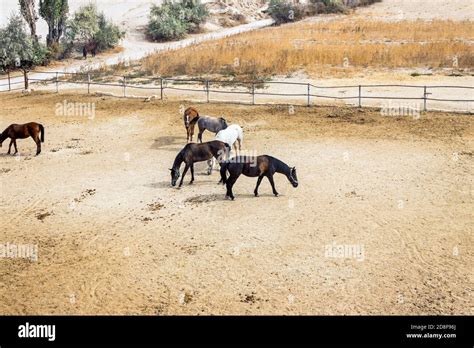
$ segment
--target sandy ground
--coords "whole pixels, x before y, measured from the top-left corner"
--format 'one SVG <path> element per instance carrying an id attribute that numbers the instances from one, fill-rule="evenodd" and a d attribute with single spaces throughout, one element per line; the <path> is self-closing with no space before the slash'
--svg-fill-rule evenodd
<path id="1" fill-rule="evenodd" d="M 236 201 L 226 201 L 216 173 L 207 177 L 204 166 L 199 166 L 196 184 L 178 189 L 170 187 L 168 169 L 186 139 L 179 110 L 180 104 L 92 97 L 74 94 L 35 94 L 27 96 L 14 94 L 0 95 L 2 128 L 13 122 L 39 121 L 46 126 L 46 139 L 41 156 L 34 157 L 35 146 L 31 139 L 18 141 L 21 157 L 6 156 L 6 141 L 0 156 L 1 197 L 0 243 L 38 245 L 38 261 L 0 257 L 0 313 L 9 314 L 472 314 L 473 255 L 472 218 L 474 191 L 472 171 L 474 130 L 472 116 L 426 113 L 418 119 L 407 117 L 383 117 L 376 111 L 328 107 L 296 109 L 291 115 L 285 107 L 258 107 L 205 104 L 196 106 L 205 114 L 225 115 L 229 121 L 243 125 L 245 132 L 244 149 L 273 155 L 297 168 L 300 186 L 295 190 L 282 175 L 275 178 L 281 197 L 273 198 L 268 182 L 263 182 L 259 199 L 252 196 L 255 179 L 240 178 L 235 187 Z M 95 103 L 95 117 L 55 115 L 58 103 Z M 356 246 L 359 253 L 327 254 L 327 246 Z"/>
<path id="2" fill-rule="evenodd" d="M 442 0 L 383 0 L 383 1 L 357 10 L 357 14 L 365 18 L 372 17 L 378 20 L 382 19 L 389 20 L 415 20 L 419 19 L 424 20 L 442 19 L 443 20 L 450 19 L 454 21 L 468 20 L 472 20 L 474 9 L 474 3 L 470 0 L 452 0 L 448 1 Z"/>

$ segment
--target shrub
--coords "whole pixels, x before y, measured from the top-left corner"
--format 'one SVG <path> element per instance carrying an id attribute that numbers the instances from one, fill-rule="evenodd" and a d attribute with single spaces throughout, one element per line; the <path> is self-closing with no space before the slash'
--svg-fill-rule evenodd
<path id="1" fill-rule="evenodd" d="M 345 12 L 346 8 L 342 2 L 340 1 L 342 0 L 322 0 L 323 3 L 325 7 L 325 12 L 328 13 L 336 13 Z"/>
<path id="2" fill-rule="evenodd" d="M 49 51 L 46 46 L 35 41 L 31 37 L 26 31 L 21 17 L 17 16 L 12 16 L 9 20 L 7 26 L 4 28 L 0 29 L 0 68 L 4 71 L 17 68 L 27 70 L 37 65 L 43 65 L 48 63 L 49 59 Z"/>
<path id="3" fill-rule="evenodd" d="M 153 5 L 150 12 L 150 16 L 147 30 L 147 34 L 154 40 L 162 41 L 163 40 L 175 40 L 182 39 L 188 33 L 196 32 L 209 15 L 207 8 L 199 1 L 195 0 L 183 0 L 176 2 L 167 0 L 160 6 Z"/>
<path id="4" fill-rule="evenodd" d="M 285 0 L 271 0 L 267 11 L 270 16 L 274 19 L 277 25 L 284 23 L 295 21 L 302 19 L 303 15 L 303 10 L 298 6 L 292 4 Z"/>
<path id="5" fill-rule="evenodd" d="M 97 51 L 103 51 L 117 46 L 122 38 L 126 34 L 120 30 L 118 26 L 107 20 L 104 13 L 99 13 L 95 5 L 90 4 L 81 7 L 76 11 L 72 19 L 68 21 L 64 38 L 61 43 L 61 47 L 57 50 L 62 57 L 66 57 L 71 53 L 75 46 L 82 45 L 89 42 L 95 42 L 97 45 Z"/>
<path id="6" fill-rule="evenodd" d="M 124 37 L 125 33 L 121 31 L 116 25 L 112 23 L 107 21 L 103 13 L 98 16 L 98 22 L 99 30 L 94 34 L 94 39 L 98 46 L 98 51 L 101 51 L 112 48 L 117 46 L 121 39 Z"/>

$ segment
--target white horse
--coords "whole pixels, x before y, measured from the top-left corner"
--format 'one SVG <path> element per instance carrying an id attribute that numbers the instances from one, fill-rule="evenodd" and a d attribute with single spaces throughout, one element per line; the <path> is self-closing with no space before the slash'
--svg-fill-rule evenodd
<path id="1" fill-rule="evenodd" d="M 214 140 L 218 140 L 228 144 L 231 148 L 233 146 L 237 154 L 237 147 L 236 142 L 238 142 L 239 146 L 239 151 L 241 151 L 242 144 L 243 140 L 243 130 L 239 125 L 235 124 L 229 126 L 225 129 L 219 131 L 216 135 Z"/>
<path id="2" fill-rule="evenodd" d="M 234 124 L 229 126 L 225 129 L 219 131 L 215 136 L 214 140 L 218 140 L 228 144 L 231 148 L 234 147 L 236 154 L 241 151 L 243 140 L 243 129 L 238 125 Z M 211 174 L 213 169 L 215 165 L 215 159 L 213 158 L 208 161 L 208 174 Z M 237 141 L 239 146 L 237 152 Z"/>

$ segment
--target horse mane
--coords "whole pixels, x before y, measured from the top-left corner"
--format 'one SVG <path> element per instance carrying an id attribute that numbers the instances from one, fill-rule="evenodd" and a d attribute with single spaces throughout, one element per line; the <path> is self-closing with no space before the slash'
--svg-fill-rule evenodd
<path id="1" fill-rule="evenodd" d="M 291 167 L 282 161 L 274 157 L 270 156 L 267 155 L 267 156 L 271 161 L 272 164 L 277 172 L 285 174 L 289 174 L 291 171 Z"/>
<path id="2" fill-rule="evenodd" d="M 178 169 L 178 171 L 181 164 L 184 160 L 184 153 L 191 144 L 187 144 L 177 155 L 174 161 L 172 169 Z"/>
<path id="3" fill-rule="evenodd" d="M 195 113 L 196 117 L 199 117 L 200 116 L 199 113 L 195 107 L 189 107 L 185 110 L 184 115 L 188 115 L 192 113 Z"/>

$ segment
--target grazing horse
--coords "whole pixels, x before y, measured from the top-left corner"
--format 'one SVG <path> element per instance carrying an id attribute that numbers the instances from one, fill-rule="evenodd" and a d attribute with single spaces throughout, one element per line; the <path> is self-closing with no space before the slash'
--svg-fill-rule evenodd
<path id="1" fill-rule="evenodd" d="M 196 116 L 191 123 L 192 127 L 197 122 L 199 130 L 198 139 L 199 142 L 202 143 L 202 135 L 205 130 L 208 130 L 216 134 L 220 131 L 227 128 L 227 124 L 226 120 L 222 117 L 218 118 L 207 116 Z"/>
<path id="2" fill-rule="evenodd" d="M 233 146 L 236 153 L 238 155 L 237 148 L 237 144 L 236 146 L 237 140 L 239 145 L 239 152 L 241 151 L 243 139 L 243 132 L 242 128 L 238 125 L 231 125 L 224 129 L 218 132 L 214 140 L 218 140 L 223 142 L 227 144 L 231 147 Z M 208 172 L 212 172 L 212 168 L 213 168 L 215 164 L 214 159 L 211 159 L 208 163 Z"/>
<path id="3" fill-rule="evenodd" d="M 3 131 L 0 135 L 0 148 L 3 142 L 8 138 L 11 138 L 9 149 L 7 154 L 11 154 L 11 147 L 13 143 L 15 150 L 14 156 L 18 151 L 16 141 L 16 139 L 23 139 L 27 138 L 31 136 L 35 142 L 37 146 L 37 150 L 36 155 L 39 155 L 41 152 L 41 142 L 44 142 L 44 129 L 43 125 L 33 122 L 23 124 L 12 124 Z"/>
<path id="4" fill-rule="evenodd" d="M 97 43 L 92 41 L 92 42 L 85 43 L 87 44 L 83 47 L 83 56 L 86 60 L 88 52 L 90 52 L 91 53 L 93 57 L 95 57 L 97 49 Z"/>
<path id="5" fill-rule="evenodd" d="M 291 168 L 283 162 L 273 157 L 266 155 L 254 157 L 237 156 L 221 163 L 221 168 L 220 172 L 221 176 L 221 181 L 225 184 L 227 189 L 226 198 L 234 199 L 232 188 L 239 176 L 243 174 L 248 177 L 258 177 L 257 184 L 254 193 L 257 198 L 258 195 L 258 189 L 261 183 L 262 179 L 266 176 L 271 184 L 274 196 L 278 196 L 278 192 L 276 190 L 273 178 L 274 173 L 279 173 L 284 174 L 295 188 L 298 186 L 298 181 L 295 167 Z M 227 170 L 230 174 L 229 178 L 226 177 Z"/>
<path id="6" fill-rule="evenodd" d="M 185 167 L 183 173 L 179 186 L 180 187 L 182 186 L 184 178 L 188 170 L 191 169 L 191 174 L 192 176 L 190 184 L 194 183 L 194 163 L 199 162 L 206 161 L 214 157 L 220 162 L 226 157 L 231 148 L 227 144 L 220 141 L 212 141 L 200 144 L 190 143 L 185 146 L 178 154 L 175 159 L 173 166 L 170 170 L 171 172 L 171 185 L 175 186 L 180 174 L 180 167 L 183 162 L 185 163 Z"/>
<path id="7" fill-rule="evenodd" d="M 184 124 L 187 131 L 187 142 L 192 142 L 194 134 L 195 124 L 197 120 L 195 122 L 194 119 L 199 117 L 199 114 L 196 108 L 192 107 L 190 107 L 185 110 L 183 118 Z"/>
<path id="8" fill-rule="evenodd" d="M 231 147 L 234 146 L 234 148 L 237 154 L 237 147 L 236 143 L 238 140 L 239 147 L 239 151 L 241 151 L 241 148 L 243 140 L 243 131 L 241 127 L 238 125 L 234 124 L 229 126 L 225 129 L 219 131 L 215 137 L 215 140 L 219 140 L 226 143 Z"/>

